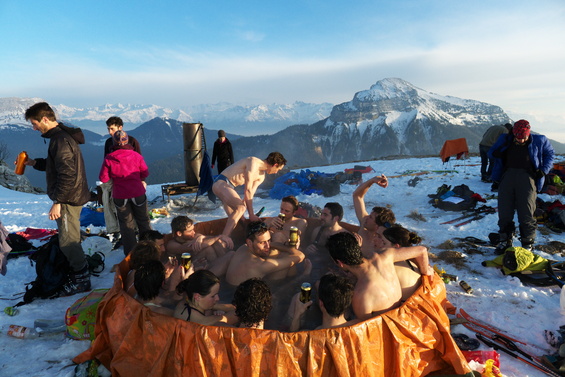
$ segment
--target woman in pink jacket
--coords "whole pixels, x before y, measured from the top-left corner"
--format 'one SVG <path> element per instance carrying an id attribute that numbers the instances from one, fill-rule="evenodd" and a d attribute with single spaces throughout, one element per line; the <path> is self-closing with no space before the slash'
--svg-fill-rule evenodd
<path id="1" fill-rule="evenodd" d="M 137 225 L 140 234 L 151 229 L 147 203 L 145 178 L 149 175 L 147 166 L 142 156 L 133 150 L 132 146 L 128 144 L 128 136 L 124 130 L 114 132 L 113 139 L 113 151 L 105 156 L 98 179 L 104 183 L 113 180 L 113 188 L 112 195 L 117 211 L 121 237 L 125 255 L 129 253 L 137 243 L 135 230 Z"/>

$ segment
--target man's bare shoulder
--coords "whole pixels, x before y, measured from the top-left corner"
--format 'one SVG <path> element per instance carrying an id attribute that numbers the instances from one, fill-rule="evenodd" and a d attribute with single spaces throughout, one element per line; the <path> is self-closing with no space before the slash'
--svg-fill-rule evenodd
<path id="1" fill-rule="evenodd" d="M 308 223 L 306 219 L 300 218 L 293 218 L 292 222 L 291 220 L 291 225 L 294 226 L 298 227 L 299 229 L 302 227 L 305 229 L 307 227 Z"/>

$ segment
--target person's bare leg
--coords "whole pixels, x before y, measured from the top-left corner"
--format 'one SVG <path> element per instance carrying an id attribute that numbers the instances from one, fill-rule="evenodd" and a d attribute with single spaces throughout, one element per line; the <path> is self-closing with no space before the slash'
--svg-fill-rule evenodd
<path id="1" fill-rule="evenodd" d="M 209 264 L 208 269 L 210 271 L 216 275 L 217 277 L 221 277 L 225 275 L 226 272 L 230 262 L 235 253 L 235 251 L 228 251 L 225 255 L 221 257 L 216 259 L 216 260 Z"/>
<path id="2" fill-rule="evenodd" d="M 230 236 L 232 231 L 234 230 L 238 222 L 245 212 L 246 206 L 242 199 L 238 196 L 237 192 L 224 181 L 219 181 L 213 184 L 213 192 L 222 202 L 227 215 L 228 215 L 227 221 L 224 229 L 222 233 L 223 235 Z"/>

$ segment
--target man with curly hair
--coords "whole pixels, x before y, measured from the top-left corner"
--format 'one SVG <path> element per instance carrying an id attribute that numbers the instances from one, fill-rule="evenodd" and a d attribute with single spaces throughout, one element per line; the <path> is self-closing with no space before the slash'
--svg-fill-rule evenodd
<path id="1" fill-rule="evenodd" d="M 241 283 L 235 291 L 232 303 L 235 307 L 235 313 L 239 320 L 239 327 L 244 327 L 262 329 L 264 328 L 264 322 L 267 318 L 272 308 L 272 295 L 269 286 L 262 280 L 258 278 L 251 278 Z"/>
<path id="2" fill-rule="evenodd" d="M 410 259 L 414 261 L 423 275 L 431 275 L 433 271 L 428 262 L 427 248 L 422 246 L 399 248 L 388 248 L 375 251 L 369 259 L 364 257 L 356 237 L 349 233 L 342 232 L 330 236 L 326 245 L 333 260 L 339 267 L 355 276 L 357 280 L 354 290 L 352 301 L 353 312 L 359 320 L 364 320 L 398 307 L 401 303 L 402 293 L 400 282 L 395 269 L 395 262 Z"/>
<path id="3" fill-rule="evenodd" d="M 348 278 L 333 274 L 326 274 L 320 278 L 318 289 L 318 305 L 322 313 L 322 324 L 315 329 L 334 328 L 348 326 L 358 321 L 356 320 L 348 321 L 346 317 L 351 305 L 354 287 Z M 301 318 L 308 308 L 312 305 L 312 301 L 300 302 L 300 293 L 297 293 L 292 299 L 289 311 L 291 318 L 291 324 L 288 331 L 298 331 L 300 327 L 300 322 Z"/>

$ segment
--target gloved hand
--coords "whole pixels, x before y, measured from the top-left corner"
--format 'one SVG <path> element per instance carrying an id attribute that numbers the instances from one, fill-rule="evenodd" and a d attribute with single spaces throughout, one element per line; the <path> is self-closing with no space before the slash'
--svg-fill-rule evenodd
<path id="1" fill-rule="evenodd" d="M 544 177 L 545 175 L 545 174 L 541 169 L 537 169 L 535 173 L 535 177 L 536 179 L 540 179 Z"/>

